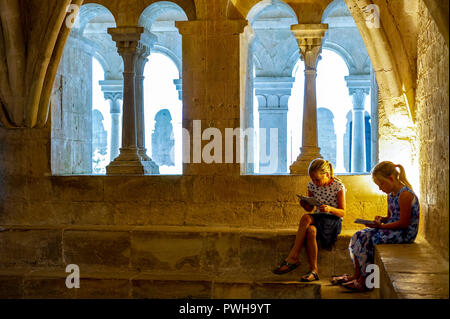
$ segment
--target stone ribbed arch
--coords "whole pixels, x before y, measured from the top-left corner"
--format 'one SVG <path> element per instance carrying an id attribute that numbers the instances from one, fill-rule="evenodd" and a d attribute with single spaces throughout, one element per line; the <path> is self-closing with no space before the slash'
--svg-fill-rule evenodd
<path id="1" fill-rule="evenodd" d="M 296 15 L 299 22 L 297 23 L 320 23 L 322 15 L 324 11 L 332 0 L 284 0 L 286 1 L 276 0 L 228 0 L 226 16 L 229 19 L 243 19 L 248 16 L 250 12 L 256 5 L 263 6 L 265 3 L 270 5 L 274 2 L 282 2 L 291 8 Z"/>
<path id="2" fill-rule="evenodd" d="M 173 20 L 180 21 L 184 21 L 188 20 L 188 18 L 182 7 L 177 4 L 173 2 L 167 1 L 160 1 L 155 3 L 154 3 L 147 7 L 142 13 L 139 19 L 138 25 L 143 27 L 150 31 L 153 23 L 162 15 L 166 14 L 170 14 L 171 17 L 173 17 Z"/>
<path id="3" fill-rule="evenodd" d="M 79 41 L 85 42 L 90 49 L 91 55 L 98 60 L 105 74 L 105 79 L 122 79 L 123 65 L 122 60 L 116 52 L 116 47 L 110 36 L 106 32 L 107 27 L 101 36 L 92 37 L 85 34 L 86 27 L 96 18 L 101 16 L 108 19 L 112 22 L 110 27 L 115 27 L 116 25 L 115 18 L 111 11 L 106 7 L 102 5 L 94 3 L 87 3 L 81 7 L 77 18 L 77 22 L 75 25 L 76 29 L 73 29 L 78 33 L 72 32 L 71 37 L 77 36 Z M 118 64 L 117 61 L 121 61 Z"/>
<path id="4" fill-rule="evenodd" d="M 385 110 L 388 117 L 403 114 L 404 120 L 408 121 L 408 113 L 411 124 L 415 121 L 415 80 L 416 76 L 415 71 L 410 61 L 415 59 L 414 53 L 410 52 L 411 58 L 407 53 L 401 34 L 395 21 L 388 4 L 376 1 L 376 4 L 369 0 L 345 0 L 359 30 L 365 44 L 374 68 L 379 87 L 381 100 L 385 100 Z M 371 12 L 365 8 L 376 8 L 374 5 L 378 6 L 380 14 L 380 23 L 379 27 L 371 27 L 371 24 L 365 22 L 370 21 Z"/>
<path id="5" fill-rule="evenodd" d="M 280 12 L 285 12 L 288 16 L 293 18 L 293 23 L 298 23 L 297 16 L 293 9 L 288 5 L 284 2 L 280 0 L 264 0 L 257 3 L 251 8 L 246 17 L 249 22 L 252 23 L 256 20 L 257 20 L 259 15 L 268 7 L 274 8 L 274 9 L 279 11 Z"/>
<path id="6" fill-rule="evenodd" d="M 77 22 L 79 27 L 79 32 L 82 34 L 89 23 L 90 22 L 95 18 L 102 15 L 110 15 L 113 20 L 115 21 L 116 20 L 114 16 L 110 10 L 105 6 L 97 3 L 87 3 L 82 6 L 81 7 L 77 18 Z"/>
<path id="7" fill-rule="evenodd" d="M 47 121 L 49 109 L 49 102 L 54 80 L 64 46 L 70 31 L 65 22 L 68 17 L 67 8 L 71 5 L 81 6 L 84 0 L 57 0 L 50 1 L 43 7 L 41 1 L 37 0 L 24 1 L 14 0 L 0 1 L 0 14 L 1 24 L 9 28 L 0 28 L 0 120 L 5 127 L 43 127 Z"/>

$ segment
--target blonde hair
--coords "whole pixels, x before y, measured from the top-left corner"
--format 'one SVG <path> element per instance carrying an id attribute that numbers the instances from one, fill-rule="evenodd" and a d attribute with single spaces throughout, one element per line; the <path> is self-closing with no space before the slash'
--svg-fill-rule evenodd
<path id="1" fill-rule="evenodd" d="M 323 174 L 328 173 L 330 178 L 334 178 L 333 169 L 332 163 L 328 161 L 323 159 L 318 158 L 318 159 L 313 160 L 310 164 L 308 170 L 310 177 L 312 173 L 318 172 Z"/>
<path id="2" fill-rule="evenodd" d="M 385 178 L 392 176 L 399 182 L 404 185 L 408 187 L 412 190 L 412 187 L 406 177 L 405 170 L 403 166 L 399 164 L 395 164 L 389 161 L 383 161 L 376 165 L 372 171 L 372 178 L 375 178 L 377 176 Z M 396 169 L 398 168 L 399 170 Z"/>

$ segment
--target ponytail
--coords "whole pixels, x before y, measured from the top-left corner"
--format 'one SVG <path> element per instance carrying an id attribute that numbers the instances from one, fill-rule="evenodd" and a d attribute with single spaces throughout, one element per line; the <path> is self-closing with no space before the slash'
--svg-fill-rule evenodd
<path id="1" fill-rule="evenodd" d="M 399 164 L 397 164 L 396 167 L 398 167 L 400 172 L 398 178 L 400 182 L 409 188 L 412 189 L 412 187 L 408 180 L 407 181 L 405 170 L 403 166 Z"/>
<path id="2" fill-rule="evenodd" d="M 386 178 L 393 176 L 402 184 L 406 186 L 412 190 L 412 187 L 408 180 L 407 181 L 405 170 L 403 166 L 399 164 L 395 164 L 391 162 L 387 161 L 383 161 L 385 162 L 381 162 L 377 165 L 375 167 L 372 172 L 372 177 L 379 176 Z M 395 169 L 398 168 L 399 170 Z"/>

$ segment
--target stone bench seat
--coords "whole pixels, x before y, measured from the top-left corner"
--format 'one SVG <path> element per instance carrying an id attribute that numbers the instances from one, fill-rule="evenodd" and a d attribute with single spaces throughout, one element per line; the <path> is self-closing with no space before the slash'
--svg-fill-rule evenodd
<path id="1" fill-rule="evenodd" d="M 0 298 L 185 298 L 300 299 L 336 299 L 373 298 L 375 293 L 353 294 L 338 286 L 330 286 L 329 279 L 330 275 L 351 272 L 353 268 L 347 248 L 352 233 L 343 232 L 331 251 L 319 249 L 319 271 L 321 280 L 311 283 L 302 283 L 298 280 L 309 268 L 305 251 L 300 254 L 301 265 L 290 273 L 282 276 L 274 275 L 271 271 L 288 253 L 295 238 L 296 229 L 281 230 L 182 226 L 73 226 L 4 226 L 7 230 L 0 232 Z M 81 283 L 85 289 L 79 290 L 65 288 L 65 266 L 76 263 L 80 268 Z"/>
<path id="2" fill-rule="evenodd" d="M 107 291 L 115 291 L 115 284 L 120 286 L 119 292 L 112 294 L 109 298 L 122 297 L 128 288 L 130 298 L 158 298 L 153 290 L 144 294 L 133 293 L 131 288 L 144 275 L 142 286 L 155 281 L 155 286 L 167 284 L 173 290 L 165 290 L 175 299 L 183 295 L 174 295 L 173 288 L 177 282 L 187 287 L 184 297 L 227 298 L 320 298 L 321 287 L 329 284 L 328 279 L 332 275 L 351 271 L 353 267 L 347 249 L 351 234 L 342 233 L 331 251 L 319 249 L 319 273 L 322 280 L 312 283 L 300 283 L 299 278 L 310 269 L 304 248 L 300 255 L 301 265 L 291 273 L 281 276 L 272 274 L 272 269 L 287 255 L 295 238 L 296 229 L 281 230 L 182 226 L 69 226 L 4 226 L 7 230 L 0 232 L 0 271 L 3 291 L 9 291 L 7 296 L 18 296 L 33 297 L 34 287 L 46 286 L 49 291 L 47 296 L 53 296 L 63 290 L 63 298 L 68 293 L 63 280 L 66 276 L 65 267 L 71 263 L 80 266 L 81 277 L 86 279 L 86 285 L 97 283 L 100 290 L 103 285 Z M 189 287 L 196 287 L 196 293 L 190 292 Z"/>
<path id="3" fill-rule="evenodd" d="M 80 289 L 68 289 L 65 284 L 66 278 L 69 274 L 65 272 L 65 268 L 58 268 L 25 269 L 0 269 L 0 299 L 9 298 L 19 299 L 46 298 L 61 298 L 65 299 L 80 298 L 125 299 L 129 298 L 144 299 L 171 299 L 176 298 L 191 299 L 317 299 L 321 298 L 321 286 L 324 282 L 305 283 L 284 280 L 277 281 L 265 280 L 253 281 L 242 277 L 230 278 L 223 278 L 204 275 L 182 274 L 170 275 L 147 272 L 116 270 L 99 271 L 91 270 L 80 270 Z"/>
<path id="4" fill-rule="evenodd" d="M 399 244 L 377 245 L 375 249 L 375 262 L 380 268 L 380 288 L 379 290 L 380 298 L 393 299 L 449 299 L 449 262 L 436 253 L 434 249 L 422 238 L 411 244 Z"/>
<path id="5" fill-rule="evenodd" d="M 0 232 L 0 268 L 64 266 L 70 264 L 78 264 L 80 268 L 117 269 L 159 272 L 168 274 L 187 273 L 223 276 L 232 276 L 237 273 L 244 274 L 251 280 L 276 280 L 281 277 L 273 274 L 271 270 L 285 258 L 294 242 L 296 230 L 243 229 L 239 228 L 192 227 L 182 226 L 144 226 L 140 227 L 118 226 L 85 226 L 43 227 L 8 226 L 6 231 Z M 347 251 L 350 234 L 342 233 L 331 251 L 320 249 L 318 259 L 320 276 L 325 279 L 332 275 L 351 271 L 353 267 Z M 297 280 L 310 269 L 305 249 L 300 254 L 301 265 L 291 273 L 282 276 L 284 280 Z"/>

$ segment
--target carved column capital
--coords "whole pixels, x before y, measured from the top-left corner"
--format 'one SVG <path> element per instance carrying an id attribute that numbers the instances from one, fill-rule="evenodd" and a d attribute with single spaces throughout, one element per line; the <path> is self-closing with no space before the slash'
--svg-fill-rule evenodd
<path id="1" fill-rule="evenodd" d="M 144 72 L 145 66 L 148 61 L 148 57 L 151 53 L 150 48 L 145 45 L 139 42 L 137 50 L 137 55 L 135 68 L 137 77 L 142 77 Z"/>
<path id="2" fill-rule="evenodd" d="M 290 77 L 255 77 L 254 82 L 255 94 L 258 99 L 259 105 L 259 111 L 271 110 L 273 112 L 282 110 L 287 111 L 288 109 L 288 102 L 291 95 L 291 91 L 296 78 Z"/>
<path id="3" fill-rule="evenodd" d="M 305 71 L 312 70 L 316 70 L 317 61 L 319 56 L 321 52 L 322 44 L 322 40 L 328 28 L 328 24 L 299 24 L 291 26 L 291 30 L 296 38 L 298 42 L 299 49 L 305 63 Z"/>
<path id="4" fill-rule="evenodd" d="M 104 92 L 104 96 L 106 100 L 110 100 L 114 102 L 115 101 L 124 99 L 123 98 L 123 93 L 121 92 Z"/>
<path id="5" fill-rule="evenodd" d="M 144 27 L 120 27 L 116 28 L 109 28 L 108 32 L 111 36 L 113 41 L 115 42 L 119 53 L 122 57 L 124 61 L 124 73 L 134 73 L 135 61 L 136 61 L 139 42 L 141 37 L 141 35 L 144 31 Z"/>
<path id="6" fill-rule="evenodd" d="M 364 109 L 364 102 L 367 95 L 369 95 L 371 85 L 370 74 L 354 74 L 345 77 L 349 91 L 349 93 L 353 98 L 353 108 L 356 110 L 360 110 Z"/>

